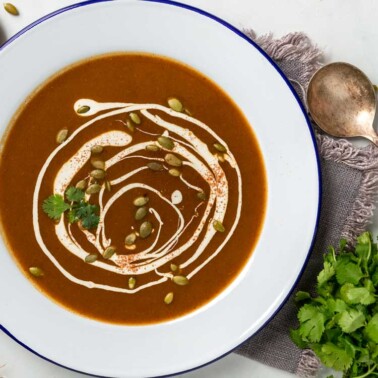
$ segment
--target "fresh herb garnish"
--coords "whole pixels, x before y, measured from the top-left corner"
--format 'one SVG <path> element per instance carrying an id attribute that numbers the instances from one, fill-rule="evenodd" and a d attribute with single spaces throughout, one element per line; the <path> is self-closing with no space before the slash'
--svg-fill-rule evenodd
<path id="1" fill-rule="evenodd" d="M 62 195 L 55 194 L 50 196 L 43 202 L 42 207 L 44 211 L 51 219 L 58 220 L 61 218 L 62 214 L 66 212 L 69 223 L 81 222 L 83 228 L 88 229 L 97 228 L 99 221 L 99 216 L 98 214 L 99 210 L 98 206 L 90 204 L 84 200 L 85 194 L 83 190 L 73 187 L 69 187 L 65 194 L 66 199 L 69 203 L 66 202 Z"/>
<path id="2" fill-rule="evenodd" d="M 378 309 L 376 288 L 378 287 L 378 253 L 377 244 L 373 243 L 370 232 L 365 232 L 359 237 L 354 251 L 346 251 L 346 240 L 340 241 L 340 253 L 336 255 L 334 248 L 330 247 L 329 252 L 324 257 L 324 266 L 317 278 L 316 297 L 301 291 L 296 294 L 295 300 L 303 305 L 298 311 L 299 328 L 290 330 L 292 341 L 301 349 L 311 348 L 325 366 L 344 372 L 343 378 L 358 378 L 374 376 L 378 376 Z"/>

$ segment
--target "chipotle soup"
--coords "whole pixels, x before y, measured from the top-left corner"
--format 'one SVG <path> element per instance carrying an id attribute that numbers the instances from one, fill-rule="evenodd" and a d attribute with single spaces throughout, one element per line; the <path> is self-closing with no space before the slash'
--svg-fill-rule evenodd
<path id="1" fill-rule="evenodd" d="M 79 314 L 107 322 L 137 325 L 165 321 L 184 315 L 202 306 L 215 297 L 235 279 L 251 256 L 263 223 L 266 204 L 266 178 L 260 149 L 250 126 L 238 108 L 222 90 L 207 78 L 189 67 L 165 58 L 140 54 L 113 54 L 94 58 L 69 67 L 49 80 L 30 96 L 15 117 L 3 141 L 0 165 L 0 210 L 2 229 L 10 250 L 23 271 L 41 291 L 57 302 Z"/>

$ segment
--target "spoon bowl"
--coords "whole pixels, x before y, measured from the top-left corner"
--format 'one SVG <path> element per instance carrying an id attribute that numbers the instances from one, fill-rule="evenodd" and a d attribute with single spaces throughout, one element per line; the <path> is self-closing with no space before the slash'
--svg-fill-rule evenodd
<path id="1" fill-rule="evenodd" d="M 312 117 L 318 126 L 328 134 L 338 137 L 363 137 L 368 139 L 378 146 L 378 136 L 374 130 L 373 125 L 376 109 L 376 97 L 373 85 L 364 73 L 356 67 L 347 63 L 337 62 L 325 66 L 316 72 L 310 81 L 307 92 L 307 103 Z"/>

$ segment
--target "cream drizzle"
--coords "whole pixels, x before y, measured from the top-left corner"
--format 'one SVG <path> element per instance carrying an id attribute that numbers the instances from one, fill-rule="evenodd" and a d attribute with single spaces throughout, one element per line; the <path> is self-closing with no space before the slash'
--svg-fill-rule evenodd
<path id="1" fill-rule="evenodd" d="M 223 221 L 228 205 L 228 183 L 224 172 L 217 159 L 209 150 L 207 145 L 199 139 L 192 131 L 165 120 L 150 111 L 161 111 L 174 119 L 180 119 L 206 131 L 218 142 L 224 145 L 228 151 L 224 158 L 236 172 L 238 181 L 238 202 L 235 220 L 223 241 L 207 260 L 187 273 L 189 280 L 217 255 L 232 235 L 240 218 L 242 202 L 242 181 L 239 167 L 227 145 L 215 132 L 202 122 L 192 117 L 157 104 L 100 103 L 89 99 L 80 99 L 74 105 L 75 111 L 82 106 L 89 106 L 90 110 L 80 117 L 88 117 L 104 112 L 78 128 L 67 140 L 53 151 L 44 164 L 38 176 L 33 198 L 33 225 L 37 241 L 46 255 L 68 280 L 87 287 L 125 293 L 134 293 L 151 286 L 159 284 L 171 278 L 172 274 L 160 272 L 156 270 L 179 256 L 199 239 L 200 234 L 205 230 L 203 237 L 192 256 L 179 265 L 184 268 L 195 262 L 210 242 L 216 232 L 212 225 L 212 219 Z M 197 171 L 209 187 L 210 192 L 203 215 L 191 237 L 182 245 L 176 248 L 180 239 L 194 219 L 199 216 L 197 210 L 203 203 L 196 206 L 195 213 L 186 225 L 180 209 L 176 206 L 182 202 L 182 193 L 178 190 L 173 193 L 171 199 L 165 198 L 158 190 L 142 183 L 134 183 L 123 186 L 103 204 L 104 187 L 99 194 L 100 221 L 95 234 L 85 229 L 81 229 L 90 244 L 95 246 L 99 253 L 103 253 L 104 249 L 112 243 L 106 236 L 105 221 L 106 215 L 112 205 L 122 196 L 132 189 L 141 188 L 153 193 L 172 207 L 178 218 L 177 231 L 161 246 L 155 251 L 164 224 L 159 214 L 153 207 L 149 209 L 158 222 L 158 227 L 154 235 L 154 242 L 144 251 L 128 255 L 114 254 L 108 263 L 98 260 L 92 264 L 98 268 L 124 275 L 139 275 L 154 271 L 159 278 L 131 290 L 121 287 L 116 287 L 79 279 L 68 272 L 57 260 L 45 244 L 40 231 L 38 215 L 39 193 L 46 171 L 57 154 L 82 131 L 102 119 L 138 110 L 149 120 L 164 130 L 162 134 L 170 136 L 176 143 L 172 152 L 184 159 L 184 164 Z M 61 167 L 54 181 L 54 193 L 63 195 L 73 179 L 90 157 L 90 148 L 95 145 L 127 147 L 105 162 L 107 169 L 125 159 L 137 158 L 149 160 L 164 161 L 161 159 L 132 154 L 145 149 L 147 145 L 158 143 L 154 140 L 129 146 L 133 138 L 126 133 L 117 130 L 102 134 L 86 143 Z M 71 225 L 66 223 L 63 216 L 55 227 L 56 237 L 69 252 L 83 260 L 89 253 L 75 239 L 71 230 Z M 148 167 L 142 166 L 111 181 L 112 187 L 116 187 Z M 187 187 L 196 191 L 204 190 L 188 182 L 181 175 L 180 179 Z M 139 130 L 147 134 L 152 134 L 144 130 Z M 196 155 L 202 158 L 203 163 Z M 91 199 L 87 194 L 86 199 Z M 213 210 L 213 216 L 209 218 Z"/>

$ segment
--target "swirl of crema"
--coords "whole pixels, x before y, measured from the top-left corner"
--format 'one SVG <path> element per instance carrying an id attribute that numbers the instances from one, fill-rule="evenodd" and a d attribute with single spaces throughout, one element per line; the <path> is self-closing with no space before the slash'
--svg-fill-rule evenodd
<path id="1" fill-rule="evenodd" d="M 75 283 L 86 287 L 131 294 L 148 287 L 162 283 L 172 278 L 172 273 L 158 270 L 181 255 L 196 243 L 195 251 L 179 266 L 189 272 L 186 276 L 190 279 L 217 256 L 234 232 L 240 217 L 242 202 L 242 183 L 239 167 L 227 145 L 210 127 L 193 117 L 158 104 L 101 103 L 88 99 L 80 99 L 74 105 L 75 112 L 82 106 L 89 106 L 89 111 L 79 116 L 93 118 L 78 128 L 50 154 L 38 175 L 33 198 L 33 225 L 37 241 L 44 253 L 65 277 Z M 108 260 L 97 260 L 91 265 L 121 275 L 140 275 L 155 272 L 157 277 L 149 282 L 131 289 L 124 287 L 117 287 L 80 279 L 74 276 L 63 267 L 47 247 L 41 234 L 39 220 L 40 189 L 46 172 L 56 155 L 85 129 L 102 119 L 136 111 L 139 111 L 146 118 L 162 129 L 161 134 L 170 138 L 174 143 L 173 149 L 166 152 L 174 153 L 182 159 L 183 165 L 195 170 L 209 187 L 209 197 L 198 205 L 191 219 L 186 221 L 178 205 L 182 199 L 182 194 L 179 190 L 169 198 L 164 197 L 160 191 L 146 184 L 132 181 L 138 173 L 148 168 L 145 164 L 110 181 L 112 189 L 110 197 L 104 202 L 104 186 L 99 193 L 98 201 L 100 221 L 95 231 L 80 228 L 88 241 L 101 255 L 112 242 L 106 235 L 105 220 L 109 210 L 121 196 L 136 188 L 141 188 L 147 192 L 151 192 L 170 205 L 177 217 L 177 229 L 163 245 L 158 244 L 164 225 L 162 218 L 158 211 L 151 206 L 149 212 L 156 220 L 156 231 L 151 237 L 151 245 L 143 251 L 129 254 L 116 253 Z M 133 138 L 128 132 L 114 130 L 99 135 L 83 144 L 79 150 L 62 165 L 55 177 L 53 187 L 54 193 L 63 196 L 75 176 L 90 159 L 92 147 L 96 145 L 122 147 L 121 151 L 105 161 L 105 170 L 124 160 L 135 157 L 164 163 L 164 159 L 136 155 L 141 151 L 145 151 L 146 146 L 155 144 L 164 150 L 155 137 L 143 143 L 132 144 Z M 204 130 L 219 143 L 226 147 L 225 161 L 235 170 L 238 182 L 237 207 L 232 225 L 226 231 L 221 243 L 207 259 L 196 265 L 196 261 L 210 243 L 217 231 L 213 225 L 214 219 L 222 223 L 226 214 L 229 196 L 229 188 L 226 175 L 220 164 L 217 156 L 210 152 L 208 145 L 196 136 L 196 127 Z M 90 252 L 86 251 L 74 237 L 71 228 L 76 226 L 68 223 L 63 214 L 55 227 L 56 236 L 66 250 L 84 262 Z M 185 128 L 163 119 L 161 114 L 167 114 L 170 119 L 187 122 L 192 128 Z M 201 192 L 201 188 L 191 185 L 181 174 L 180 178 L 189 190 Z M 194 221 L 198 222 L 192 235 L 182 238 L 189 226 Z M 199 218 L 197 208 L 202 204 L 204 209 Z M 86 200 L 90 200 L 90 195 L 86 194 Z M 182 239 L 186 240 L 181 244 Z"/>

